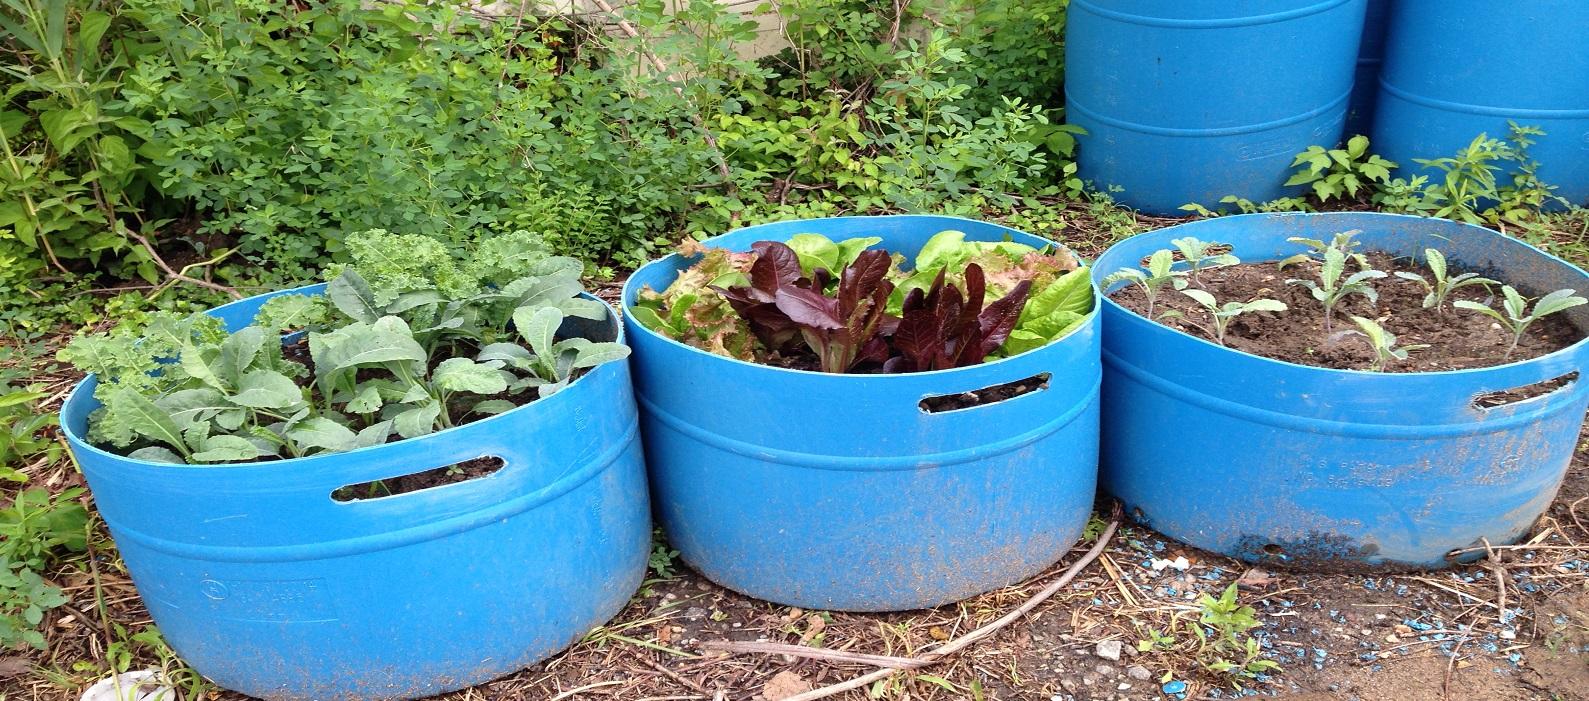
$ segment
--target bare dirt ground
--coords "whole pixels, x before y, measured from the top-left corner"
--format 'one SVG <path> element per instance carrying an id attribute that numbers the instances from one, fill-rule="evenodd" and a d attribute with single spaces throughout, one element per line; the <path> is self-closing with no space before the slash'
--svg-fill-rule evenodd
<path id="1" fill-rule="evenodd" d="M 1127 523 L 1076 580 L 1013 625 L 932 666 L 832 698 L 861 699 L 1226 699 L 1257 695 L 1314 700 L 1589 699 L 1589 518 L 1589 447 L 1583 444 L 1560 496 L 1524 546 L 1497 551 L 1495 560 L 1445 572 L 1363 576 L 1264 572 L 1172 542 L 1153 532 Z M 653 575 L 621 615 L 561 655 L 509 677 L 441 697 L 453 701 L 481 699 L 770 700 L 860 676 L 875 667 L 773 654 L 733 654 L 703 649 L 703 641 L 767 641 L 908 658 L 993 620 L 1020 605 L 1078 556 L 1085 543 L 1048 573 L 1029 582 L 938 609 L 890 614 L 856 614 L 803 611 L 757 601 L 713 585 L 676 563 L 670 576 Z M 74 599 L 47 620 L 49 654 L 0 657 L 0 697 L 8 699 L 72 699 L 113 661 L 133 669 L 160 665 L 192 683 L 192 673 L 152 645 L 116 643 L 150 624 L 113 552 L 106 551 L 89 566 L 56 576 Z M 1266 656 L 1283 669 L 1237 688 L 1197 663 L 1197 641 L 1183 622 L 1197 618 L 1199 595 L 1217 593 L 1241 578 L 1240 602 L 1254 606 L 1262 626 L 1254 631 Z M 238 695 L 190 683 L 185 698 L 236 699 Z M 1173 628 L 1172 639 L 1151 652 L 1137 652 L 1138 642 Z M 1187 570 L 1153 569 L 1152 562 L 1186 557 Z M 1107 641 L 1122 642 L 1117 655 Z"/>

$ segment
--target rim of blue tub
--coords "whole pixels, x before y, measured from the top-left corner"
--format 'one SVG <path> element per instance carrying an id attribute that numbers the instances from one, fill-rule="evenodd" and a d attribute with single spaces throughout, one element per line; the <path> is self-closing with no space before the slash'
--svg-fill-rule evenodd
<path id="1" fill-rule="evenodd" d="M 571 381 L 567 387 L 549 397 L 539 398 L 498 414 L 412 438 L 405 438 L 343 452 L 328 452 L 307 456 L 252 462 L 210 463 L 159 463 L 140 460 L 98 447 L 81 435 L 66 417 L 68 409 L 83 401 L 94 405 L 82 411 L 85 427 L 90 413 L 100 405 L 92 393 L 97 386 L 97 376 L 91 373 L 82 378 L 69 393 L 60 410 L 60 427 L 72 449 L 86 451 L 113 459 L 127 466 L 160 470 L 189 469 L 202 473 L 221 472 L 231 475 L 247 470 L 280 470 L 286 467 L 318 467 L 327 462 L 338 462 L 349 456 L 362 456 L 396 446 L 448 435 L 535 407 L 552 412 L 559 404 L 573 401 L 566 398 L 572 388 L 598 372 L 612 372 L 611 363 L 602 363 Z M 304 295 L 318 295 L 323 293 L 326 283 L 317 283 L 299 287 L 269 292 L 233 301 L 199 313 L 214 316 L 230 308 L 258 304 L 272 297 L 295 294 Z M 614 329 L 614 342 L 625 343 L 624 325 L 612 305 L 588 292 L 581 292 L 580 297 L 600 302 L 608 312 L 603 324 Z M 494 475 L 484 475 L 471 481 L 490 479 Z M 228 334 L 237 331 L 228 324 Z M 439 485 L 431 489 L 443 488 L 452 485 Z M 295 334 L 285 334 L 284 339 Z"/>
<path id="2" fill-rule="evenodd" d="M 640 290 L 635 284 L 643 271 L 654 266 L 672 265 L 685 258 L 675 252 L 643 264 L 626 280 L 621 293 L 621 306 L 624 317 L 641 333 L 686 349 L 697 354 L 751 368 L 805 377 L 844 378 L 854 381 L 902 381 L 914 378 L 959 376 L 990 368 L 1065 341 L 1100 319 L 1100 289 L 1095 275 L 1088 275 L 1093 300 L 1092 309 L 1065 335 L 1025 352 L 988 362 L 952 369 L 902 373 L 831 373 L 774 366 L 713 353 L 665 336 L 647 327 L 634 317 L 632 307 Z M 1018 240 L 1022 237 L 1070 252 L 1081 265 L 1087 263 L 1082 256 L 1061 242 L 992 222 L 951 215 L 902 214 L 898 215 L 862 215 L 776 221 L 739 228 L 701 241 L 702 245 L 727 247 L 738 252 L 748 251 L 751 243 L 763 240 L 785 241 L 799 233 L 822 233 L 805 227 L 822 222 L 848 221 L 863 222 L 889 221 L 902 222 L 911 220 L 972 223 L 979 227 L 992 227 L 1000 230 L 1017 243 L 1035 244 Z M 781 232 L 771 236 L 751 235 L 771 228 Z M 968 241 L 986 241 L 970 232 L 966 232 Z M 733 245 L 723 246 L 722 240 L 733 237 Z M 683 270 L 697 261 L 697 257 L 678 269 Z M 865 236 L 865 232 L 855 232 L 853 236 Z M 877 248 L 881 243 L 867 249 Z"/>
<path id="3" fill-rule="evenodd" d="M 1384 218 L 1388 221 L 1437 221 L 1456 227 L 1464 227 L 1488 236 L 1499 237 L 1577 273 L 1583 279 L 1584 287 L 1576 291 L 1589 296 L 1589 273 L 1567 261 L 1521 240 L 1488 228 L 1463 222 L 1413 215 L 1373 212 L 1283 212 L 1232 215 L 1187 222 L 1135 235 L 1114 244 L 1096 259 L 1091 272 L 1094 284 L 1104 303 L 1111 311 L 1151 325 L 1169 333 L 1189 339 L 1212 351 L 1224 351 L 1263 365 L 1334 376 L 1371 377 L 1391 382 L 1447 377 L 1467 379 L 1482 375 L 1510 374 L 1521 370 L 1562 363 L 1589 350 L 1589 329 L 1575 324 L 1582 337 L 1574 343 L 1545 355 L 1489 366 L 1451 370 L 1401 372 L 1377 372 L 1366 370 L 1330 368 L 1275 359 L 1223 345 L 1157 322 L 1120 305 L 1112 299 L 1111 292 L 1126 286 L 1129 282 L 1119 282 L 1105 291 L 1101 280 L 1121 267 L 1095 265 L 1130 244 L 1203 227 L 1240 220 L 1274 220 L 1310 218 L 1340 219 L 1362 217 Z M 1518 386 L 1546 381 L 1578 370 L 1573 366 L 1548 377 L 1511 383 Z M 1242 263 L 1269 263 L 1278 261 L 1242 259 Z M 1552 393 L 1522 401 L 1534 401 Z"/>

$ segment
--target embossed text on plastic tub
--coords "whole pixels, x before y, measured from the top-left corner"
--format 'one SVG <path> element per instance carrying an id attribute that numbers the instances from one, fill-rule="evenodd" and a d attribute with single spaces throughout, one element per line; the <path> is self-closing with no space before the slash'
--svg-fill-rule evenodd
<path id="1" fill-rule="evenodd" d="M 1124 204 L 1150 213 L 1175 213 L 1188 202 L 1216 208 L 1225 194 L 1262 202 L 1298 191 L 1284 186 L 1294 155 L 1315 143 L 1329 147 L 1340 140 L 1352 87 L 1367 0 L 1072 0 L 1067 17 L 1066 73 L 1067 119 L 1090 132 L 1079 138 L 1079 175 Z"/>
<path id="2" fill-rule="evenodd" d="M 1533 399 L 1483 409 L 1474 402 L 1481 396 L 1578 374 L 1589 357 L 1589 341 L 1541 357 L 1488 368 L 1444 372 L 1380 373 L 1308 367 L 1235 351 L 1154 323 L 1106 299 L 1102 306 L 1105 336 L 1101 484 L 1141 519 L 1172 538 L 1247 561 L 1318 569 L 1431 568 L 1448 564 L 1447 554 L 1483 543 L 1504 544 L 1521 538 L 1554 497 L 1573 453 L 1589 394 L 1582 378 Z M 1298 251 L 1290 236 L 1328 240 L 1336 232 L 1358 230 L 1365 248 L 1409 256 L 1438 247 L 1461 269 L 1477 269 L 1538 294 L 1566 287 L 1589 293 L 1589 275 L 1520 241 L 1477 227 L 1437 219 L 1366 213 L 1232 216 L 1195 222 L 1133 237 L 1112 247 L 1097 262 L 1094 279 L 1131 265 L 1180 236 L 1230 243 L 1245 262 L 1278 260 Z M 1589 307 L 1565 311 L 1579 328 L 1589 328 Z"/>
<path id="3" fill-rule="evenodd" d="M 643 327 L 626 311 L 656 513 L 671 542 L 692 567 L 724 586 L 777 603 L 832 610 L 899 610 L 939 605 L 1022 580 L 1052 564 L 1072 546 L 1088 518 L 1095 492 L 1099 369 L 1096 312 L 1075 332 L 1042 348 L 998 361 L 953 370 L 895 375 L 845 375 L 789 370 L 718 356 L 675 342 Z M 882 236 L 881 247 L 912 257 L 931 236 L 947 228 L 963 231 L 969 240 L 1012 240 L 1039 246 L 1049 242 L 1001 226 L 951 217 L 891 216 L 792 221 L 745 228 L 706 242 L 741 251 L 760 240 L 784 240 L 797 233 L 819 233 L 836 240 L 857 236 Z M 918 405 L 925 397 L 963 393 L 1047 373 L 1047 388 L 1000 402 L 929 414 Z M 673 254 L 637 270 L 624 289 L 625 310 L 644 286 L 663 290 L 692 262 Z"/>
<path id="4" fill-rule="evenodd" d="M 600 365 L 559 393 L 505 413 L 426 436 L 343 453 L 250 464 L 193 466 L 147 463 L 99 450 L 83 441 L 89 414 L 96 408 L 93 376 L 78 385 L 62 411 L 62 425 L 135 584 L 163 636 L 186 661 L 221 686 L 265 699 L 359 699 L 414 698 L 465 687 L 520 669 L 559 651 L 619 611 L 638 586 L 646 564 L 651 529 L 637 419 L 625 360 Z M 331 494 L 340 487 L 409 474 L 486 456 L 501 458 L 504 466 L 489 476 L 377 499 L 337 502 Z M 211 311 L 236 331 L 275 293 L 229 304 Z M 615 316 L 605 322 L 569 321 L 597 337 L 622 338 Z"/>

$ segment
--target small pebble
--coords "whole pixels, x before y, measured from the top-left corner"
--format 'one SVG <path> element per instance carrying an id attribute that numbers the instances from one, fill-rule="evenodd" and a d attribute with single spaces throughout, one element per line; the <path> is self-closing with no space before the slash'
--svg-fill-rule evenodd
<path id="1" fill-rule="evenodd" d="M 1105 640 L 1097 643 L 1095 650 L 1095 654 L 1101 658 L 1113 661 L 1119 661 L 1121 657 L 1123 645 L 1121 641 L 1117 640 Z"/>
<path id="2" fill-rule="evenodd" d="M 1130 678 L 1141 681 L 1145 681 L 1150 679 L 1152 675 L 1150 671 L 1145 667 L 1141 665 L 1131 665 L 1126 669 L 1126 673 Z"/>

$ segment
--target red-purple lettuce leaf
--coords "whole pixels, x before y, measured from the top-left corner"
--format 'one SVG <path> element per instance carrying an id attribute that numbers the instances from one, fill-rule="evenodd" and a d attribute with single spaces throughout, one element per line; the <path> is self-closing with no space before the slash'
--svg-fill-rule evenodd
<path id="1" fill-rule="evenodd" d="M 885 362 L 884 372 L 915 372 L 946 369 L 979 364 L 1005 342 L 1018 321 L 1031 287 L 1030 281 L 1019 281 L 1008 294 L 985 307 L 986 279 L 980 266 L 972 262 L 964 271 L 966 291 L 964 297 L 956 286 L 945 282 L 945 273 L 941 269 L 928 290 L 914 289 L 905 297 L 898 329 L 891 340 L 898 355 Z"/>

